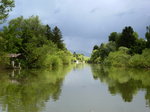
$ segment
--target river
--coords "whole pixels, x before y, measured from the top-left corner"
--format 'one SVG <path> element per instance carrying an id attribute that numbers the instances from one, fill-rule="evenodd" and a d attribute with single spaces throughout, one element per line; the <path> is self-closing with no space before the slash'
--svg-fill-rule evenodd
<path id="1" fill-rule="evenodd" d="M 105 67 L 97 65 L 79 64 L 69 66 L 61 67 L 54 70 L 38 70 L 34 69 L 30 70 L 14 70 L 16 71 L 10 70 L 0 70 L 0 112 L 150 112 L 150 70 L 138 69 L 129 69 L 121 68 Z"/>

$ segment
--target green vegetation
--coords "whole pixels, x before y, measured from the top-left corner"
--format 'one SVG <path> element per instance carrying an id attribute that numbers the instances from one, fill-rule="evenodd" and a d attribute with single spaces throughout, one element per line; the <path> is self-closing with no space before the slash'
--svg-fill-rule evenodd
<path id="1" fill-rule="evenodd" d="M 28 18 L 27 19 L 22 16 L 15 19 L 10 20 L 8 24 L 8 26 L 4 26 L 2 30 L 0 32 L 0 66 L 3 67 L 16 67 L 21 65 L 21 67 L 28 68 L 44 68 L 51 67 L 49 68 L 57 67 L 63 65 L 69 64 L 77 60 L 81 62 L 86 62 L 90 59 L 89 58 L 82 55 L 83 54 L 78 54 L 74 55 L 70 52 L 68 51 L 63 42 L 63 37 L 61 32 L 59 28 L 56 26 L 52 29 L 49 25 L 45 25 L 41 23 L 38 16 L 32 16 Z M 14 0 L 1 0 L 0 3 L 0 22 L 3 23 L 6 19 L 7 18 L 9 13 L 15 5 L 14 4 Z"/>
<path id="2" fill-rule="evenodd" d="M 128 26 L 130 27 L 125 27 L 122 32 L 123 33 L 112 32 L 109 37 L 109 42 L 105 44 L 103 42 L 100 46 L 96 45 L 94 46 L 90 60 L 91 62 L 95 63 L 99 63 L 107 65 L 117 66 L 128 67 L 135 67 L 150 68 L 150 45 L 150 26 L 147 27 L 147 31 L 145 35 L 146 36 L 146 40 L 142 39 L 144 38 L 139 38 L 138 34 L 134 31 L 132 27 Z"/>
<path id="3" fill-rule="evenodd" d="M 4 26 L 3 30 L 0 33 L 0 53 L 2 54 L 0 57 L 0 63 L 4 62 L 8 65 L 10 65 L 9 60 L 8 62 L 9 59 L 13 60 L 18 63 L 21 63 L 22 68 L 23 67 L 34 68 L 53 67 L 60 65 L 66 64 L 70 63 L 72 58 L 72 54 L 67 50 L 64 43 L 63 44 L 62 35 L 60 29 L 57 27 L 53 27 L 55 28 L 51 30 L 50 26 L 48 25 L 43 25 L 39 19 L 38 16 L 32 16 L 26 19 L 21 16 L 17 18 L 10 21 L 8 26 Z M 19 57 L 15 58 L 8 58 L 8 54 L 21 54 Z M 7 58 L 6 62 L 1 58 Z"/>
<path id="4" fill-rule="evenodd" d="M 147 40 L 147 47 L 150 48 L 150 26 L 148 26 L 146 27 L 147 31 L 145 35 L 145 36 Z"/>
<path id="5" fill-rule="evenodd" d="M 85 54 L 77 54 L 75 51 L 73 54 L 72 62 L 78 62 L 83 63 L 88 62 L 90 58 L 86 56 L 83 55 Z"/>
<path id="6" fill-rule="evenodd" d="M 124 47 L 120 47 L 118 51 L 114 52 L 110 52 L 109 56 L 105 59 L 105 64 L 109 65 L 118 66 L 127 66 L 129 60 L 131 56 L 128 54 L 128 50 L 129 52 L 128 48 Z"/>
<path id="7" fill-rule="evenodd" d="M 140 55 L 141 54 L 136 54 L 130 58 L 129 62 L 129 66 L 134 67 L 138 67 L 149 68 L 150 66 L 150 49 L 146 49 L 142 51 L 144 52 Z"/>
<path id="8" fill-rule="evenodd" d="M 9 13 L 15 5 L 14 2 L 14 0 L 0 0 L 0 24 L 4 22 L 8 16 Z"/>
<path id="9" fill-rule="evenodd" d="M 93 47 L 96 47 L 97 49 L 94 48 L 92 53 L 90 61 L 96 63 L 103 63 L 105 59 L 111 51 L 115 51 L 116 50 L 116 46 L 115 42 L 110 42 L 106 44 L 101 43 L 103 44 L 99 45 L 101 46 L 99 47 L 98 48 L 95 46 Z"/>

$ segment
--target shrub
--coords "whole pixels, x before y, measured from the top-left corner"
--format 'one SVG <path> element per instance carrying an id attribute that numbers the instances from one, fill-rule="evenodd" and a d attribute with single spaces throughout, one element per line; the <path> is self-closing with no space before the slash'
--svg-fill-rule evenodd
<path id="1" fill-rule="evenodd" d="M 131 57 L 131 59 L 129 61 L 129 65 L 133 67 L 137 67 L 150 68 L 150 49 L 146 49 L 142 51 L 144 52 L 140 55 L 137 54 Z"/>
<path id="2" fill-rule="evenodd" d="M 67 65 L 65 64 L 70 64 L 71 63 L 72 55 L 69 51 L 65 51 L 59 50 L 61 51 L 58 51 L 56 55 L 62 60 L 62 64 Z"/>
<path id="3" fill-rule="evenodd" d="M 122 47 L 118 49 L 120 50 L 119 51 L 113 52 L 111 52 L 108 56 L 105 61 L 105 64 L 109 65 L 118 66 L 124 66 L 124 67 L 128 65 L 128 62 L 131 57 L 128 53 L 127 55 L 128 49 L 129 48 Z"/>
<path id="4" fill-rule="evenodd" d="M 55 68 L 62 65 L 62 61 L 58 56 L 54 55 L 48 55 L 47 59 L 45 61 L 46 63 L 45 64 L 46 66 L 51 68 Z"/>

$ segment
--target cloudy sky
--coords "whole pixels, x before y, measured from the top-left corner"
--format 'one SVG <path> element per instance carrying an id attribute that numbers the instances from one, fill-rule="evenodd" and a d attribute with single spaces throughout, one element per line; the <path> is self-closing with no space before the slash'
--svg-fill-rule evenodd
<path id="1" fill-rule="evenodd" d="M 107 42 L 108 38 L 108 35 L 112 32 L 121 32 L 124 27 L 127 26 L 132 26 L 136 32 L 138 32 L 140 37 L 144 37 L 146 30 L 146 26 L 150 24 L 150 0 L 15 0 L 16 7 L 13 10 L 10 14 L 9 20 L 10 19 L 20 16 L 23 16 L 28 17 L 34 15 L 38 15 L 44 24 L 48 24 L 53 27 L 54 26 L 58 26 L 61 30 L 64 38 L 63 38 L 69 50 L 78 51 L 83 51 L 88 52 L 90 53 L 92 49 L 95 44 L 100 44 L 103 42 Z"/>

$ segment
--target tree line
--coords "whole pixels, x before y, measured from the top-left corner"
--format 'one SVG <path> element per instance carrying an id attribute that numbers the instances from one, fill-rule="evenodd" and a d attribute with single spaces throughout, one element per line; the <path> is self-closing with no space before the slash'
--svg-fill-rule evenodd
<path id="1" fill-rule="evenodd" d="M 150 26 L 147 26 L 146 28 L 145 39 L 139 37 L 137 32 L 135 32 L 131 26 L 128 26 L 124 28 L 121 33 L 113 32 L 108 36 L 108 43 L 102 43 L 100 46 L 96 45 L 93 48 L 93 49 L 90 61 L 93 63 L 99 63 L 108 65 L 123 66 L 142 67 L 150 68 L 150 57 L 149 59 L 150 54 Z"/>
<path id="2" fill-rule="evenodd" d="M 2 31 L 0 31 L 0 52 L 1 54 L 0 59 L 1 63 L 3 63 L 9 65 L 11 59 L 6 56 L 9 54 L 22 54 L 18 58 L 14 59 L 16 62 L 20 62 L 24 67 L 38 67 L 55 66 L 61 64 L 68 64 L 70 61 L 71 57 L 71 53 L 66 49 L 64 42 L 63 44 L 62 34 L 60 30 L 57 26 L 52 29 L 49 25 L 45 25 L 41 23 L 38 16 L 32 16 L 28 18 L 24 18 L 23 16 L 16 18 L 9 21 L 8 26 L 4 26 Z"/>

